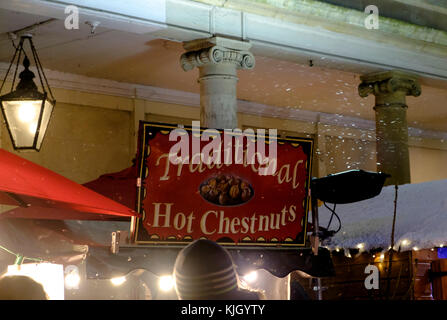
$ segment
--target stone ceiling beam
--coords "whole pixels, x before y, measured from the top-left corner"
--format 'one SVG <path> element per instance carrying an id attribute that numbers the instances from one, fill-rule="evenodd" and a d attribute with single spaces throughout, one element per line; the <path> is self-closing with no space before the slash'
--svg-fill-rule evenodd
<path id="1" fill-rule="evenodd" d="M 104 0 L 16 0 L 0 2 L 0 8 L 61 19 L 66 17 L 64 10 L 67 4 L 79 5 L 80 11 L 80 20 L 99 20 L 101 26 L 112 29 L 148 35 L 159 38 L 183 42 L 201 38 L 207 38 L 217 35 L 251 41 L 253 54 L 281 58 L 299 63 L 305 63 L 312 58 L 315 66 L 338 69 L 362 74 L 393 69 L 398 69 L 417 74 L 424 78 L 447 82 L 447 32 L 419 26 L 388 18 L 381 17 L 379 30 L 368 30 L 362 25 L 366 15 L 360 11 L 336 6 L 316 1 L 252 1 L 232 0 L 224 1 L 202 0 L 198 1 L 178 0 L 129 0 L 124 3 Z"/>

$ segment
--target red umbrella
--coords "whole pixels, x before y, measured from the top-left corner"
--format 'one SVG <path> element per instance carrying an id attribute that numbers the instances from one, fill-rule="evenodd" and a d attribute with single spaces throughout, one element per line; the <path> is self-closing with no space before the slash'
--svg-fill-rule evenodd
<path id="1" fill-rule="evenodd" d="M 30 218 L 65 219 L 101 219 L 102 215 L 107 215 L 127 217 L 139 215 L 133 210 L 70 180 L 54 172 L 4 150 L 0 148 L 0 202 L 4 204 L 28 207 L 23 213 Z M 64 209 L 66 215 L 58 215 L 61 211 L 55 209 Z M 17 216 L 12 212 L 17 210 L 12 210 L 10 217 Z"/>

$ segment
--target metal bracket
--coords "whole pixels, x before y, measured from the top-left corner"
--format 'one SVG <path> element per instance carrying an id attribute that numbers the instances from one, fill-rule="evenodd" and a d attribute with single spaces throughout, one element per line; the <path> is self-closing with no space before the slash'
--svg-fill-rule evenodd
<path id="1" fill-rule="evenodd" d="M 120 247 L 124 245 L 128 242 L 128 231 L 117 231 L 111 233 L 111 245 L 110 252 L 113 254 L 118 254 L 119 252 Z"/>
<path id="2" fill-rule="evenodd" d="M 120 232 L 121 231 L 111 232 L 111 250 L 110 250 L 112 254 L 118 254 L 119 252 L 120 233 Z"/>

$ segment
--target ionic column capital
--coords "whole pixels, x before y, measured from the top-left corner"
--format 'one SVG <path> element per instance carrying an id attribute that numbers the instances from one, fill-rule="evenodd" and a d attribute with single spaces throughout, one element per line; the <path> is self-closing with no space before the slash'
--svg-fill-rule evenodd
<path id="1" fill-rule="evenodd" d="M 180 62 L 183 70 L 187 71 L 191 70 L 195 67 L 200 67 L 211 64 L 215 65 L 220 64 L 233 64 L 238 69 L 252 69 L 255 65 L 255 59 L 253 54 L 247 50 L 252 46 L 249 43 L 240 41 L 233 40 L 217 37 L 207 39 L 203 39 L 191 41 L 184 44 L 184 48 L 189 51 L 181 55 Z"/>
<path id="2" fill-rule="evenodd" d="M 408 95 L 417 96 L 421 95 L 421 88 L 417 76 L 396 70 L 397 71 L 391 71 L 381 72 L 364 75 L 360 77 L 361 83 L 358 88 L 358 92 L 361 97 L 366 97 L 370 94 L 373 94 L 377 97 L 393 96 L 397 95 L 404 97 Z"/>

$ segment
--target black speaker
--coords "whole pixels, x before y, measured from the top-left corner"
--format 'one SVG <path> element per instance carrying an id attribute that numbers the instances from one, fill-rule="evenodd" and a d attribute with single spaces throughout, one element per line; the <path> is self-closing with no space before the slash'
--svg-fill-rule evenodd
<path id="1" fill-rule="evenodd" d="M 361 170 L 351 170 L 333 174 L 331 174 L 322 178 L 313 178 L 311 184 L 311 194 L 318 199 L 324 202 L 336 204 L 343 204 L 356 202 L 375 197 L 381 192 L 385 181 L 390 175 L 383 173 L 369 172 Z"/>

